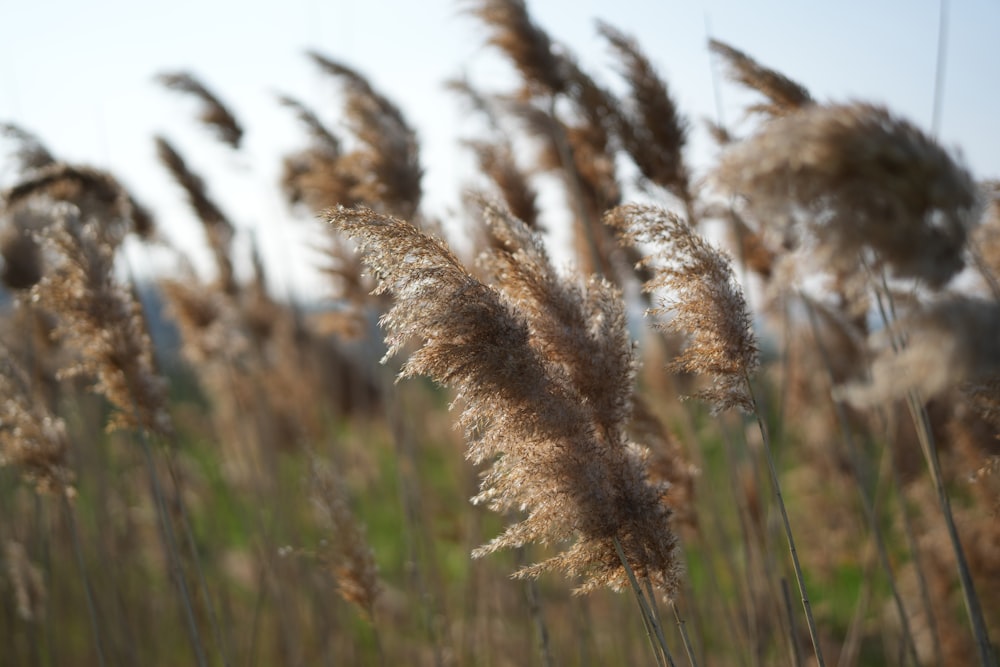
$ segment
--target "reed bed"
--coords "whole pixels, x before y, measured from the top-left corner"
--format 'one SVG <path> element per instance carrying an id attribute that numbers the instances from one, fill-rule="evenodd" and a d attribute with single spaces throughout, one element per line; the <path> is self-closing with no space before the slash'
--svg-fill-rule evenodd
<path id="1" fill-rule="evenodd" d="M 262 262 L 252 234 L 212 192 L 212 179 L 169 137 L 154 137 L 156 154 L 201 226 L 213 266 L 204 274 L 172 248 L 155 211 L 146 210 L 118 177 L 87 165 L 67 163 L 26 128 L 0 125 L 15 181 L 0 194 L 0 278 L 6 298 L 0 326 L 0 624 L 9 665 L 293 665 L 348 664 L 481 665 L 996 665 L 1000 618 L 1000 253 L 1000 191 L 922 129 L 878 102 L 818 102 L 806 87 L 725 42 L 707 44 L 734 84 L 757 95 L 739 128 L 705 122 L 719 149 L 711 165 L 692 165 L 687 140 L 695 130 L 657 67 L 625 30 L 598 21 L 594 33 L 607 47 L 608 71 L 588 73 L 519 0 L 475 0 L 462 5 L 485 44 L 507 59 L 520 82 L 509 91 L 455 79 L 447 87 L 482 122 L 479 136 L 457 136 L 477 169 L 460 188 L 461 209 L 442 218 L 424 208 L 419 135 L 393 99 L 355 65 L 309 51 L 304 62 L 327 76 L 340 108 L 319 107 L 315 91 L 279 94 L 275 101 L 303 126 L 302 144 L 284 156 L 275 190 L 288 206 L 276 223 L 319 228 L 330 298 L 313 305 L 275 296 L 270 275 L 287 267 Z M 190 71 L 158 75 L 165 89 L 194 97 L 218 151 L 241 151 L 244 121 Z M 177 254 L 172 275 L 148 277 L 133 268 L 135 253 L 154 247 Z M 568 223 L 567 247 L 553 248 L 553 220 Z"/>

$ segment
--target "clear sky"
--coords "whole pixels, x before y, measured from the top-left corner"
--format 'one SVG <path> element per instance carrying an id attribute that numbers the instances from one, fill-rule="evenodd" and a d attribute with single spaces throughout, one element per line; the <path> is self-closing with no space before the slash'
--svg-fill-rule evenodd
<path id="1" fill-rule="evenodd" d="M 151 135 L 161 132 L 175 143 L 209 184 L 210 190 L 242 228 L 256 230 L 271 258 L 295 269 L 295 285 L 309 280 L 316 255 L 302 249 L 302 222 L 293 224 L 275 193 L 281 154 L 304 145 L 304 136 L 290 113 L 275 102 L 274 93 L 284 91 L 336 117 L 337 90 L 302 54 L 312 48 L 357 68 L 404 110 L 422 140 L 427 211 L 444 217 L 457 206 L 463 172 L 471 165 L 458 141 L 476 130 L 464 120 L 459 102 L 443 89 L 443 81 L 464 73 L 483 89 L 503 90 L 512 84 L 509 70 L 485 44 L 486 30 L 463 10 L 463 0 L 318 0 L 246 1 L 0 0 L 0 122 L 14 122 L 37 134 L 59 158 L 109 168 L 159 214 L 160 227 L 199 261 L 199 228 L 155 156 Z M 711 62 L 706 46 L 708 32 L 804 84 L 821 102 L 860 99 L 881 103 L 928 130 L 933 110 L 940 0 L 888 0 L 827 2 L 630 0 L 528 0 L 533 17 L 558 41 L 567 45 L 601 82 L 617 85 L 607 46 L 597 37 L 593 22 L 598 17 L 635 36 L 668 81 L 681 109 L 693 120 L 692 161 L 705 164 L 710 146 L 696 120 L 716 115 Z M 960 153 L 977 178 L 1000 178 L 1000 2 L 993 0 L 950 2 L 939 136 L 944 145 Z M 245 147 L 236 154 L 214 141 L 196 123 L 194 102 L 153 82 L 155 73 L 181 69 L 193 71 L 236 112 L 247 131 Z M 737 122 L 747 97 L 724 81 L 721 85 L 723 120 Z"/>

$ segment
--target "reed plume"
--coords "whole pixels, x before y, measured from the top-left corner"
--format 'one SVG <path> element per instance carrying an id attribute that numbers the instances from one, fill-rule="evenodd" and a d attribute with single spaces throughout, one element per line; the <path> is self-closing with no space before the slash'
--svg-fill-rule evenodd
<path id="1" fill-rule="evenodd" d="M 157 135 L 154 139 L 159 160 L 185 192 L 189 204 L 201 222 L 216 264 L 219 285 L 226 294 L 235 294 L 238 290 L 234 274 L 231 256 L 232 244 L 235 233 L 235 227 L 208 194 L 203 179 L 191 170 L 183 158 L 167 139 Z"/>
<path id="2" fill-rule="evenodd" d="M 7 123 L 0 123 L 0 136 L 4 136 L 15 142 L 17 147 L 11 154 L 17 165 L 17 171 L 23 175 L 33 171 L 47 166 L 57 161 L 53 155 L 36 135 L 15 124 Z"/>
<path id="3" fill-rule="evenodd" d="M 95 378 L 94 390 L 105 396 L 118 411 L 108 426 L 142 429 L 149 433 L 171 433 L 172 425 L 167 406 L 165 381 L 154 371 L 152 346 L 144 327 L 141 308 L 130 291 L 115 281 L 113 267 L 113 243 L 108 240 L 106 227 L 94 220 L 82 220 L 78 208 L 62 204 L 54 212 L 57 220 L 43 231 L 43 245 L 53 256 L 54 265 L 32 289 L 31 298 L 60 319 L 54 334 L 79 352 L 78 362 L 64 372 Z"/>
<path id="4" fill-rule="evenodd" d="M 727 256 L 693 231 L 689 224 L 677 215 L 658 207 L 629 204 L 607 213 L 606 222 L 618 230 L 624 241 L 633 245 L 648 244 L 653 253 L 642 261 L 654 269 L 654 277 L 644 285 L 644 290 L 651 293 L 662 293 L 660 305 L 649 313 L 658 316 L 671 315 L 661 326 L 689 337 L 689 344 L 671 364 L 673 370 L 706 375 L 712 384 L 695 395 L 711 404 L 715 413 L 735 406 L 747 412 L 753 412 L 753 400 L 749 393 L 748 380 L 759 365 L 758 350 L 752 331 L 748 308 Z"/>
<path id="5" fill-rule="evenodd" d="M 416 133 L 398 107 L 390 100 L 375 89 L 360 72 L 316 52 L 309 52 L 309 57 L 323 72 L 336 78 L 343 86 L 346 95 L 345 112 L 347 124 L 358 144 L 357 148 L 341 157 L 338 171 L 344 171 L 357 179 L 348 192 L 356 201 L 401 217 L 410 218 L 417 213 L 422 195 L 422 170 L 419 157 L 419 144 Z"/>
<path id="6" fill-rule="evenodd" d="M 539 229 L 538 194 L 525 172 L 517 163 L 515 151 L 509 140 L 505 139 L 497 142 L 473 141 L 464 142 L 476 156 L 480 170 L 494 185 L 497 192 L 511 212 L 528 226 L 534 229 Z"/>
<path id="7" fill-rule="evenodd" d="M 750 89 L 759 92 L 767 98 L 768 102 L 754 105 L 749 108 L 749 112 L 760 113 L 774 117 L 782 116 L 811 105 L 813 101 L 807 89 L 779 72 L 764 66 L 743 52 L 721 41 L 713 39 L 709 43 L 710 50 L 724 59 L 730 77 Z"/>
<path id="8" fill-rule="evenodd" d="M 42 569 L 36 564 L 32 562 L 23 544 L 14 540 L 8 540 L 5 545 L 4 552 L 4 558 L 9 584 L 13 589 L 17 614 L 23 621 L 44 622 L 48 596 L 48 591 Z"/>
<path id="9" fill-rule="evenodd" d="M 964 267 L 963 255 L 968 234 L 978 215 L 978 191 L 968 172 L 934 141 L 909 122 L 896 117 L 883 107 L 862 103 L 835 105 L 814 105 L 767 123 L 756 135 L 725 152 L 713 176 L 725 191 L 744 197 L 747 209 L 758 222 L 780 229 L 790 244 L 801 242 L 815 249 L 821 261 L 835 269 L 850 273 L 858 270 L 863 251 L 874 253 L 873 261 L 890 269 L 896 276 L 919 279 L 937 289 Z"/>
<path id="10" fill-rule="evenodd" d="M 0 257 L 3 261 L 3 266 L 0 272 L 0 282 L 7 288 L 13 290 L 23 290 L 29 288 L 40 280 L 44 270 L 42 253 L 35 235 L 38 230 L 47 223 L 47 218 L 43 213 L 26 208 L 1 217 L 2 223 L 0 230 Z"/>
<path id="11" fill-rule="evenodd" d="M 488 42 L 507 55 L 520 73 L 525 85 L 521 98 L 529 98 L 539 93 L 552 94 L 562 92 L 568 85 L 564 68 L 565 63 L 556 52 L 552 40 L 546 32 L 531 19 L 524 0 L 476 0 L 470 4 L 469 12 L 483 22 L 491 32 Z"/>
<path id="12" fill-rule="evenodd" d="M 284 156 L 281 187 L 287 202 L 291 205 L 303 204 L 316 213 L 337 205 L 352 206 L 357 204 L 355 192 L 361 177 L 347 168 L 354 165 L 342 162 L 344 151 L 340 138 L 322 122 L 316 113 L 302 102 L 289 96 L 279 96 L 279 102 L 294 112 L 310 136 L 311 144 L 306 149 Z"/>
<path id="13" fill-rule="evenodd" d="M 426 375 L 455 390 L 465 407 L 459 420 L 469 440 L 468 457 L 476 463 L 493 461 L 474 502 L 485 502 L 494 511 L 526 510 L 528 516 L 473 553 L 478 556 L 531 543 L 570 543 L 565 551 L 519 571 L 518 576 L 536 576 L 551 569 L 582 577 L 581 592 L 607 585 L 617 589 L 629 584 L 629 576 L 614 546 L 619 543 L 635 576 L 647 577 L 670 595 L 678 585 L 677 540 L 670 528 L 670 509 L 662 502 L 663 488 L 648 482 L 643 451 L 625 438 L 634 360 L 619 293 L 607 283 L 596 278 L 576 288 L 546 284 L 545 270 L 536 245 L 523 223 L 501 216 L 512 251 L 535 257 L 507 291 L 494 289 L 473 278 L 446 247 L 405 222 L 367 210 L 338 209 L 327 214 L 331 223 L 359 242 L 367 265 L 378 275 L 378 292 L 391 291 L 396 303 L 381 321 L 387 332 L 388 357 L 398 352 L 408 339 L 419 338 L 424 344 L 404 363 L 400 377 Z M 585 353 L 553 349 L 575 340 L 597 355 L 587 361 L 607 372 L 602 376 L 578 366 Z M 560 299 L 560 312 L 539 317 L 544 303 Z M 582 329 L 561 331 L 553 324 L 584 323 Z M 513 269 L 510 259 L 500 259 L 502 268 Z"/>
<path id="14" fill-rule="evenodd" d="M 169 89 L 192 95 L 202 103 L 202 110 L 198 119 L 213 132 L 217 138 L 235 149 L 239 148 L 243 133 L 243 129 L 232 112 L 222 103 L 220 99 L 192 74 L 188 72 L 171 72 L 158 75 L 156 80 Z"/>
<path id="15" fill-rule="evenodd" d="M 15 211 L 29 203 L 40 199 L 57 202 L 67 202 L 77 207 L 83 214 L 100 220 L 105 229 L 103 235 L 106 241 L 117 247 L 128 232 L 133 232 L 141 238 L 150 239 L 156 232 L 154 219 L 151 213 L 129 193 L 123 185 L 110 173 L 87 166 L 76 166 L 60 162 L 53 162 L 34 170 L 24 179 L 0 194 L 4 214 Z"/>
<path id="16" fill-rule="evenodd" d="M 63 420 L 49 413 L 44 400 L 39 400 L 38 391 L 17 361 L 5 347 L 0 347 L 3 357 L 0 361 L 0 467 L 14 466 L 19 469 L 26 480 L 40 492 L 73 497 L 75 490 L 73 486 L 74 475 L 67 459 L 69 440 Z"/>
<path id="17" fill-rule="evenodd" d="M 538 170 L 558 175 L 564 183 L 568 208 L 574 212 L 576 260 L 583 271 L 615 276 L 615 263 L 612 258 L 616 249 L 613 239 L 601 223 L 601 213 L 620 202 L 621 194 L 608 118 L 613 100 L 569 59 L 564 59 L 568 75 L 572 76 L 572 85 L 568 84 L 566 95 L 572 104 L 572 116 L 567 119 L 556 113 L 555 98 L 549 99 L 547 108 L 537 103 L 511 100 L 506 103 L 506 110 L 519 120 L 525 133 L 539 142 L 542 148 L 536 159 Z"/>
<path id="18" fill-rule="evenodd" d="M 634 39 L 606 23 L 598 21 L 598 32 L 609 42 L 619 63 L 622 75 L 629 87 L 629 97 L 615 115 L 617 133 L 623 148 L 629 155 L 645 178 L 665 189 L 686 204 L 690 210 L 693 203 L 689 171 L 685 163 L 683 152 L 687 139 L 687 123 L 681 115 L 665 81 L 658 74 L 655 68 Z"/>
<path id="19" fill-rule="evenodd" d="M 965 382 L 984 383 L 1000 374 L 1000 351 L 995 343 L 1000 337 L 1000 304 L 975 297 L 953 296 L 919 308 L 893 325 L 894 333 L 881 332 L 872 337 L 877 352 L 872 365 L 870 381 L 858 381 L 847 383 L 838 388 L 835 395 L 859 407 L 873 405 L 905 397 L 909 392 L 917 390 L 924 399 L 935 397 L 947 389 Z M 890 345 L 891 336 L 900 334 L 906 339 L 905 347 L 897 349 Z"/>
<path id="20" fill-rule="evenodd" d="M 378 569 L 373 552 L 368 543 L 364 526 L 360 524 L 349 506 L 343 477 L 331 466 L 320 461 L 313 461 L 311 469 L 311 489 L 312 501 L 325 527 L 332 533 L 322 556 L 329 566 L 336 579 L 340 595 L 346 600 L 358 606 L 370 620 L 374 619 L 375 606 L 380 592 Z"/>

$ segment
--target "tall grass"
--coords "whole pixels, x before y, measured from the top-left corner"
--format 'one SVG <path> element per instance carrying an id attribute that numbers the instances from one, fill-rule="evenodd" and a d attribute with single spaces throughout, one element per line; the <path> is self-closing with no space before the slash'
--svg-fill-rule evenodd
<path id="1" fill-rule="evenodd" d="M 442 219 L 424 207 L 419 136 L 399 107 L 362 70 L 314 51 L 306 55 L 341 95 L 339 113 L 319 107 L 313 91 L 281 94 L 276 101 L 301 123 L 304 143 L 284 156 L 276 189 L 288 206 L 281 224 L 321 226 L 330 301 L 308 306 L 276 298 L 259 248 L 182 146 L 158 135 L 155 152 L 200 223 L 213 263 L 204 275 L 179 254 L 174 274 L 137 283 L 127 248 L 172 248 L 167 230 L 112 173 L 63 161 L 25 128 L 0 125 L 16 178 L 0 199 L 0 278 L 10 299 L 0 323 L 0 561 L 0 625 L 11 665 L 328 664 L 995 665 L 1000 618 L 1000 493 L 998 307 L 1000 200 L 995 182 L 981 183 L 927 132 L 877 102 L 818 102 L 806 87 L 719 40 L 707 45 L 737 84 L 758 94 L 740 128 L 710 125 L 720 149 L 715 163 L 697 168 L 689 161 L 688 136 L 697 131 L 639 43 L 617 27 L 599 22 L 594 31 L 608 48 L 609 72 L 590 73 L 516 0 L 479 0 L 465 4 L 471 23 L 520 78 L 512 91 L 456 79 L 448 87 L 483 123 L 480 135 L 459 137 L 477 168 L 460 195 L 465 208 Z M 196 97 L 219 151 L 240 151 L 244 122 L 192 73 L 160 74 L 164 87 Z M 569 225 L 570 246 L 555 253 L 548 227 L 561 218 Z M 461 234 L 469 241 L 459 253 L 445 239 Z"/>

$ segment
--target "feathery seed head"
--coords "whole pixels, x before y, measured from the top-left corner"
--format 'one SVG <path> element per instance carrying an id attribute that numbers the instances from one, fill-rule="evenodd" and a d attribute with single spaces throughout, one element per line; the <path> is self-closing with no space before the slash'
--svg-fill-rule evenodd
<path id="1" fill-rule="evenodd" d="M 605 218 L 607 224 L 617 229 L 623 240 L 634 245 L 649 244 L 654 252 L 642 262 L 652 267 L 654 276 L 643 288 L 650 293 L 662 292 L 662 307 L 651 310 L 652 314 L 673 316 L 661 326 L 688 336 L 689 342 L 685 350 L 670 366 L 677 370 L 707 375 L 713 384 L 696 395 L 711 403 L 716 412 L 735 406 L 747 411 L 752 411 L 752 399 L 748 392 L 747 379 L 759 366 L 758 349 L 752 332 L 749 312 L 741 288 L 737 282 L 728 256 L 708 243 L 677 215 L 655 206 L 625 205 L 610 211 Z"/>
<path id="2" fill-rule="evenodd" d="M 910 391 L 918 390 L 923 398 L 928 399 L 962 382 L 988 383 L 1000 374 L 1000 351 L 995 343 L 1000 337 L 1000 304 L 974 297 L 953 296 L 920 308 L 894 325 L 893 329 L 906 337 L 905 346 L 896 353 L 889 344 L 891 332 L 880 332 L 871 337 L 877 355 L 872 363 L 871 380 L 848 383 L 835 390 L 835 396 L 860 408 L 904 397 Z"/>
<path id="3" fill-rule="evenodd" d="M 203 106 L 199 120 L 216 134 L 218 139 L 234 148 L 238 148 L 243 135 L 243 129 L 231 111 L 209 90 L 193 75 L 187 72 L 162 73 L 156 78 L 159 82 L 169 89 L 189 94 L 200 100 Z"/>
<path id="4" fill-rule="evenodd" d="M 127 190 L 109 173 L 90 167 L 53 162 L 32 171 L 29 177 L 0 194 L 3 212 L 8 214 L 22 210 L 30 203 L 40 201 L 63 202 L 71 204 L 80 210 L 82 215 L 99 219 L 105 230 L 103 234 L 106 241 L 117 247 L 128 232 L 132 231 L 144 239 L 153 235 L 155 228 L 151 214 L 129 194 Z"/>
<path id="5" fill-rule="evenodd" d="M 23 174 L 45 167 L 55 162 L 55 158 L 38 138 L 33 134 L 17 125 L 6 123 L 0 123 L 0 136 L 6 136 L 16 143 L 17 147 L 13 152 L 13 157 L 18 165 L 18 171 Z"/>
<path id="6" fill-rule="evenodd" d="M 368 211 L 339 209 L 328 212 L 330 222 L 356 240 L 379 280 L 377 291 L 391 291 L 396 303 L 382 319 L 392 355 L 407 339 L 416 338 L 424 342 L 405 364 L 400 376 L 426 375 L 456 390 L 465 408 L 458 422 L 466 428 L 471 461 L 491 463 L 475 501 L 487 503 L 493 511 L 527 511 L 528 516 L 473 553 L 480 555 L 533 542 L 550 543 L 573 542 L 566 551 L 519 572 L 524 577 L 555 569 L 584 577 L 583 591 L 604 585 L 620 588 L 629 581 L 613 546 L 617 537 L 635 573 L 649 578 L 669 594 L 676 590 L 679 574 L 676 538 L 670 528 L 670 509 L 663 503 L 663 487 L 649 483 L 643 452 L 624 437 L 629 410 L 633 359 L 619 294 L 602 281 L 588 283 L 584 289 L 559 283 L 536 236 L 524 225 L 499 208 L 490 209 L 491 227 L 500 243 L 491 261 L 501 285 L 495 289 L 469 275 L 447 247 L 405 222 Z M 594 364 L 603 378 L 582 366 Z"/>
<path id="7" fill-rule="evenodd" d="M 688 171 L 682 154 L 687 140 L 687 127 L 665 83 L 633 38 L 600 21 L 597 28 L 604 38 L 608 40 L 621 64 L 622 73 L 630 87 L 629 106 L 616 112 L 616 129 L 623 146 L 635 162 L 644 176 L 684 200 L 691 197 Z"/>
<path id="8" fill-rule="evenodd" d="M 75 491 L 72 485 L 74 476 L 66 460 L 69 447 L 69 440 L 62 420 L 49 414 L 44 401 L 40 401 L 33 390 L 30 379 L 7 349 L 0 347 L 3 357 L 0 361 L 0 467 L 11 465 L 20 467 L 26 480 L 33 484 L 38 491 L 73 496 Z"/>
<path id="9" fill-rule="evenodd" d="M 521 74 L 525 88 L 525 98 L 539 91 L 552 94 L 562 92 L 568 84 L 562 60 L 555 51 L 552 41 L 548 34 L 531 19 L 524 0 L 473 0 L 469 11 L 492 30 L 489 43 L 504 52 Z"/>
<path id="10" fill-rule="evenodd" d="M 780 73 L 762 65 L 741 51 L 715 39 L 709 41 L 709 49 L 724 59 L 729 69 L 729 76 L 746 87 L 761 93 L 769 100 L 770 104 L 759 104 L 752 107 L 748 111 L 763 113 L 775 117 L 787 114 L 810 105 L 813 101 L 807 89 Z"/>
<path id="11" fill-rule="evenodd" d="M 41 232 L 42 243 L 53 255 L 53 268 L 32 288 L 31 299 L 58 316 L 60 322 L 54 334 L 76 347 L 80 357 L 78 365 L 66 372 L 81 372 L 96 379 L 95 390 L 105 396 L 119 411 L 110 425 L 144 429 L 150 432 L 168 433 L 173 430 L 167 406 L 165 381 L 154 372 L 152 345 L 145 328 L 140 306 L 131 292 L 115 282 L 113 267 L 113 247 L 106 237 L 106 228 L 95 221 L 82 222 L 79 210 L 69 205 L 61 205 L 55 210 L 58 220 Z"/>
<path id="12" fill-rule="evenodd" d="M 978 214 L 978 192 L 968 172 L 954 161 L 938 144 L 911 124 L 872 104 L 855 103 L 843 105 L 814 105 L 767 123 L 755 136 L 734 146 L 723 157 L 713 177 L 724 190 L 745 197 L 747 209 L 763 224 L 779 226 L 793 241 L 802 236 L 814 243 L 823 260 L 838 269 L 856 269 L 859 253 L 868 248 L 898 276 L 922 279 L 932 287 L 940 287 L 962 268 L 967 235 Z"/>

